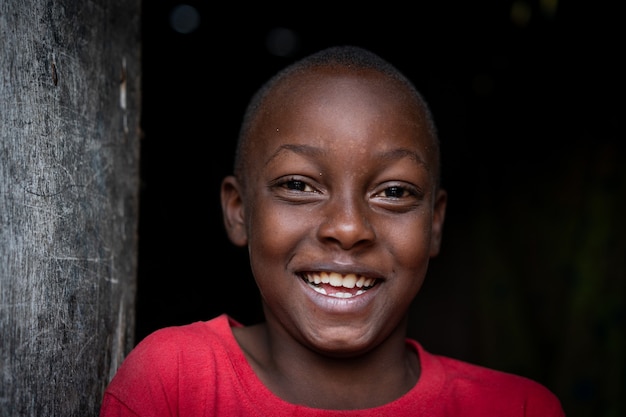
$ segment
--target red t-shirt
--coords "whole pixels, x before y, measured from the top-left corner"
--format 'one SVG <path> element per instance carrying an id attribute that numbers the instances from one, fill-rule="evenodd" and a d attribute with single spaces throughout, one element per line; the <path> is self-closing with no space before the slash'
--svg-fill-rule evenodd
<path id="1" fill-rule="evenodd" d="M 449 358 L 428 353 L 415 340 L 406 340 L 417 351 L 421 365 L 421 372 L 418 382 L 408 393 L 388 404 L 370 409 L 340 411 L 316 409 L 289 403 L 276 396 L 260 381 L 247 361 L 232 333 L 231 326 L 242 326 L 227 315 L 222 315 L 209 321 L 158 330 L 141 341 L 125 360 L 106 390 L 99 417 L 152 416 L 202 417 L 207 416 L 234 417 L 240 416 L 279 417 L 380 416 L 399 417 L 407 416 L 500 417 L 518 416 L 535 417 L 565 417 L 560 402 L 553 393 L 538 383 L 523 377 L 486 368 Z"/>

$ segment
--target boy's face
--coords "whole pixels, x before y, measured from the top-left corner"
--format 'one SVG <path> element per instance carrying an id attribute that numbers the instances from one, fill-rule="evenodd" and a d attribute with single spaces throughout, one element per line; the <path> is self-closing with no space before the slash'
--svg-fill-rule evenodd
<path id="1" fill-rule="evenodd" d="M 377 73 L 369 72 L 357 75 L 323 70 L 285 82 L 272 94 L 252 132 L 245 189 L 225 206 L 225 216 L 240 227 L 229 230 L 234 243 L 248 244 L 252 270 L 262 295 L 268 323 L 280 326 L 300 342 L 317 351 L 338 356 L 362 353 L 377 345 L 402 323 L 411 302 L 421 287 L 430 258 L 438 253 L 445 208 L 445 193 L 436 189 L 432 138 L 428 135 L 422 111 L 402 88 Z"/>

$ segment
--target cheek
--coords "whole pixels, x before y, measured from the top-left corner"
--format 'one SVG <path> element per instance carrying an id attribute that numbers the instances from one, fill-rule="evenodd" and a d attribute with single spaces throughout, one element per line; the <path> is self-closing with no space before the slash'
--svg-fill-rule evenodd
<path id="1" fill-rule="evenodd" d="M 296 218 L 285 211 L 277 210 L 276 207 L 257 206 L 249 219 L 249 235 L 248 246 L 251 269 L 260 292 L 264 300 L 275 309 L 281 309 L 288 298 L 286 294 L 293 293 L 292 287 L 298 283 L 289 272 L 289 263 L 306 233 L 307 228 L 300 216 Z"/>
<path id="2" fill-rule="evenodd" d="M 264 258 L 268 258 L 275 259 L 288 256 L 306 230 L 306 226 L 302 220 L 302 216 L 295 216 L 288 211 L 276 209 L 276 207 L 257 205 L 249 220 L 250 227 L 249 234 L 250 238 L 249 240 L 250 252 Z"/>
<path id="3" fill-rule="evenodd" d="M 392 247 L 393 254 L 399 268 L 408 269 L 414 273 L 423 274 L 428 266 L 430 255 L 430 225 L 422 221 L 416 221 L 403 224 L 399 227 L 388 230 L 389 234 L 388 241 L 393 242 Z"/>

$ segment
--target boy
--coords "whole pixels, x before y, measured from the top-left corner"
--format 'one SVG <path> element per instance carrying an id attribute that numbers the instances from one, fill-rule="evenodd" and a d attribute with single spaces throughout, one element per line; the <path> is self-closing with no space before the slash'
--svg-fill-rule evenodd
<path id="1" fill-rule="evenodd" d="M 558 400 L 548 389 L 529 379 L 430 354 L 417 341 L 407 339 L 407 312 L 425 277 L 430 259 L 439 253 L 447 196 L 439 186 L 439 147 L 435 127 L 427 105 L 408 79 L 379 57 L 358 47 L 328 48 L 298 62 L 276 75 L 254 95 L 243 120 L 235 160 L 234 175 L 223 179 L 221 191 L 224 225 L 233 244 L 248 247 L 252 271 L 261 293 L 265 322 L 245 327 L 226 315 L 204 322 L 162 329 L 145 338 L 128 356 L 105 393 L 101 416 L 476 416 L 565 416 Z"/>

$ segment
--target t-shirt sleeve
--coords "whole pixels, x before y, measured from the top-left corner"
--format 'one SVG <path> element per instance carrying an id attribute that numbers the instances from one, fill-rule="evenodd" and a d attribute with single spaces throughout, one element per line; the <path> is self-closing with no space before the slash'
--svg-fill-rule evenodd
<path id="1" fill-rule="evenodd" d="M 198 336 L 191 329 L 171 328 L 159 329 L 145 338 L 131 351 L 116 373 L 105 392 L 100 412 L 100 417 L 119 417 L 123 416 L 152 417 L 166 417 L 179 415 L 179 405 L 187 400 L 187 396 L 196 394 L 198 386 L 211 387 L 210 376 L 215 377 L 215 370 L 210 359 L 210 349 L 204 347 L 208 344 L 200 343 Z M 193 380 L 185 373 L 184 369 L 195 369 Z M 202 402 L 210 401 L 211 396 L 202 396 Z M 196 398 L 196 403 L 201 399 Z"/>
<path id="2" fill-rule="evenodd" d="M 422 352 L 421 355 L 429 367 L 431 374 L 436 374 L 438 378 L 443 378 L 444 382 L 439 389 L 440 394 L 434 401 L 446 410 L 441 415 L 457 415 L 515 417 L 566 417 L 561 403 L 557 396 L 545 386 L 529 378 L 500 371 L 444 357 L 432 355 Z M 432 377 L 429 386 L 436 386 Z"/>
<path id="3" fill-rule="evenodd" d="M 525 417 L 566 417 L 560 401 L 552 392 L 542 385 L 536 383 L 531 393 L 529 394 L 526 409 Z"/>
<path id="4" fill-rule="evenodd" d="M 166 329 L 158 331 L 148 336 L 137 345 L 130 353 L 117 371 L 105 392 L 100 413 L 100 417 L 126 416 L 155 417 L 174 415 L 170 403 L 175 400 L 176 374 L 177 353 L 166 334 L 170 331 Z"/>

